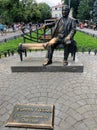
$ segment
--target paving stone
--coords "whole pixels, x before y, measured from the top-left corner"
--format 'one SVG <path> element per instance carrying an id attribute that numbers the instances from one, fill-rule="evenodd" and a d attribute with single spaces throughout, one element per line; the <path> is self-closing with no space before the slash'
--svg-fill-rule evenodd
<path id="1" fill-rule="evenodd" d="M 77 123 L 74 125 L 74 128 L 76 128 L 76 130 L 91 130 L 84 124 L 85 123 L 81 121 Z"/>
<path id="2" fill-rule="evenodd" d="M 67 73 L 69 72 L 63 73 L 65 72 L 57 73 L 47 73 L 49 72 L 42 73 L 44 72 L 36 73 L 12 73 L 10 67 L 15 64 L 20 60 L 18 55 L 16 54 L 12 56 L 5 58 L 0 59 L 0 130 L 20 130 L 20 128 L 13 128 L 5 127 L 5 123 L 10 115 L 12 111 L 14 106 L 17 104 L 54 104 L 55 106 L 55 119 L 54 130 L 96 130 L 97 128 L 97 74 L 97 56 L 95 56 L 92 52 L 89 56 L 87 52 L 83 54 L 81 53 L 77 53 L 77 56 L 83 64 L 84 66 L 84 72 L 82 73 Z M 34 52 L 28 53 L 28 57 L 23 58 L 25 59 L 29 57 L 33 59 L 33 57 L 41 56 L 41 57 L 45 58 L 46 51 L 42 52 Z M 60 61 L 64 60 L 63 59 L 63 52 L 61 51 L 55 51 L 54 56 L 56 56 L 60 57 Z M 31 130 L 28 128 L 21 128 L 21 130 Z M 88 62 L 86 62 L 87 60 L 88 58 Z M 35 130 L 37 129 L 32 129 Z"/>
<path id="3" fill-rule="evenodd" d="M 96 122 L 93 118 L 89 118 L 83 121 L 90 129 L 96 128 L 94 127 L 97 127 L 97 123 Z"/>
<path id="4" fill-rule="evenodd" d="M 55 125 L 59 125 L 62 119 L 61 119 L 57 117 L 55 117 L 54 121 L 55 119 L 54 123 Z"/>

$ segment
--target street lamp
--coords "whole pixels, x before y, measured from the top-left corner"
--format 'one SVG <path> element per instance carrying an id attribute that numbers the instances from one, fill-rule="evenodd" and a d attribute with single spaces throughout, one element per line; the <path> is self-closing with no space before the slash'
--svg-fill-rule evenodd
<path id="1" fill-rule="evenodd" d="M 70 6 L 71 0 L 69 0 L 68 2 L 69 8 Z"/>
<path id="2" fill-rule="evenodd" d="M 71 0 L 68 0 L 68 4 L 70 8 Z M 61 0 L 61 3 L 64 4 L 65 2 L 65 0 Z"/>
<path id="3" fill-rule="evenodd" d="M 27 1 L 25 0 L 23 0 L 23 3 L 25 6 Z"/>
<path id="4" fill-rule="evenodd" d="M 65 1 L 63 0 L 61 0 L 61 1 L 61 2 L 63 6 Z"/>

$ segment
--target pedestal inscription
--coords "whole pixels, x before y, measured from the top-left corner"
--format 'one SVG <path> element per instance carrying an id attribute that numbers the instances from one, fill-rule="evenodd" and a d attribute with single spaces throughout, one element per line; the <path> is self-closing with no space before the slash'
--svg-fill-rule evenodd
<path id="1" fill-rule="evenodd" d="M 53 129 L 54 121 L 54 107 L 53 105 L 35 104 L 32 104 L 28 105 L 16 105 L 13 110 L 13 111 L 8 120 L 6 126 L 20 127 L 33 128 L 46 128 Z"/>

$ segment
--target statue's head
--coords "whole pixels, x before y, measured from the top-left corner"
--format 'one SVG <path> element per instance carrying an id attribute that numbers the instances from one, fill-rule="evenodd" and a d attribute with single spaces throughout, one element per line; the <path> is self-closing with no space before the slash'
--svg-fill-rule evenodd
<path id="1" fill-rule="evenodd" d="M 68 17 L 70 10 L 69 6 L 67 5 L 63 5 L 62 10 L 62 16 L 64 17 Z"/>

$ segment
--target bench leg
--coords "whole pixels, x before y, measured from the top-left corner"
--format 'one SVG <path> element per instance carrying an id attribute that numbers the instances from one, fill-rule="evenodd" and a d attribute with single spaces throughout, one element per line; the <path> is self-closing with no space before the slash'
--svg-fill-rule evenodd
<path id="1" fill-rule="evenodd" d="M 24 50 L 25 56 L 26 58 L 27 56 L 27 50 L 26 49 Z"/>
<path id="2" fill-rule="evenodd" d="M 73 54 L 73 61 L 75 61 L 75 57 L 76 53 L 75 51 Z"/>
<path id="3" fill-rule="evenodd" d="M 23 61 L 23 57 L 22 50 L 19 54 L 20 56 L 20 60 Z"/>
<path id="4" fill-rule="evenodd" d="M 20 50 L 19 54 L 20 56 L 20 60 L 23 61 L 23 53 L 24 51 L 25 57 L 27 57 L 27 53 L 26 49 L 23 51 Z"/>

